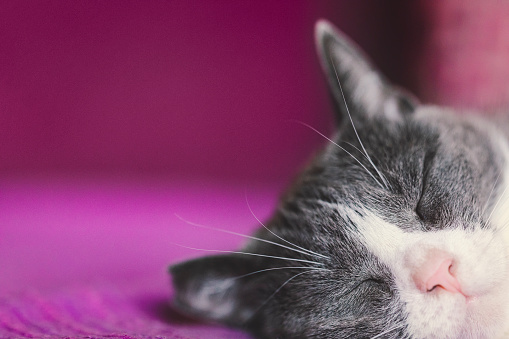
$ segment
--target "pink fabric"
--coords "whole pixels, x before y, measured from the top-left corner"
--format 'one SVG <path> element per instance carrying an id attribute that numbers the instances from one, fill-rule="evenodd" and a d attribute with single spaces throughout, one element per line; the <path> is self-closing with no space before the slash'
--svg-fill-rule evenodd
<path id="1" fill-rule="evenodd" d="M 89 286 L 77 289 L 69 289 L 50 294 L 42 294 L 35 292 L 26 292 L 15 297 L 0 296 L 0 338 L 124 338 L 170 338 L 185 339 L 204 338 L 249 339 L 247 335 L 241 332 L 210 325 L 201 324 L 185 318 L 176 314 L 164 304 L 161 298 L 165 295 L 159 289 L 152 295 L 145 284 L 143 289 L 127 290 L 125 286 L 103 287 Z"/>
<path id="2" fill-rule="evenodd" d="M 172 293 L 167 272 L 168 265 L 184 259 L 210 254 L 180 247 L 175 244 L 207 249 L 230 250 L 238 248 L 244 239 L 237 236 L 197 228 L 182 221 L 175 214 L 190 221 L 224 229 L 249 234 L 257 224 L 247 206 L 245 195 L 256 215 L 263 219 L 267 217 L 275 203 L 277 187 L 225 187 L 204 183 L 178 183 L 102 180 L 97 179 L 83 181 L 50 179 L 14 180 L 0 185 L 2 195 L 0 209 L 0 337 L 39 337 L 46 334 L 55 337 L 102 337 L 143 338 L 163 336 L 174 338 L 248 338 L 238 332 L 191 321 L 174 313 L 168 306 Z"/>

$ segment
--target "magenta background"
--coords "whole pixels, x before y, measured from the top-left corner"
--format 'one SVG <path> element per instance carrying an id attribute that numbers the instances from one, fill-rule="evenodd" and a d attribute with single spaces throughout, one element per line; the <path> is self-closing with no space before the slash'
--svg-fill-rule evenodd
<path id="1" fill-rule="evenodd" d="M 453 1 L 235 1 L 0 1 L 0 337 L 85 336 L 120 338 L 241 338 L 238 332 L 193 322 L 176 315 L 166 305 L 172 294 L 166 272 L 167 264 L 204 254 L 175 244 L 230 251 L 239 247 L 243 239 L 192 227 L 176 217 L 176 213 L 189 221 L 249 234 L 258 224 L 247 208 L 246 197 L 258 218 L 267 219 L 276 203 L 277 196 L 298 169 L 324 141 L 317 134 L 288 119 L 301 120 L 328 134 L 333 128 L 329 98 L 314 51 L 313 26 L 318 18 L 328 18 L 360 44 L 392 81 L 411 89 L 427 102 L 438 102 L 461 106 L 489 107 L 508 103 L 509 56 L 506 5 L 501 2 Z"/>
<path id="2" fill-rule="evenodd" d="M 402 46 L 409 38 L 401 32 L 403 0 L 390 6 L 369 2 L 301 1 L 160 1 L 3 1 L 0 13 L 0 158 L 0 174 L 39 173 L 105 173 L 152 176 L 227 178 L 285 181 L 322 141 L 312 132 L 287 119 L 302 120 L 325 132 L 332 130 L 328 96 L 315 53 L 312 27 L 318 18 L 325 17 L 335 21 L 365 47 L 393 77 L 408 83 L 408 75 L 399 68 L 407 55 Z M 391 13 L 390 21 L 383 16 Z"/>

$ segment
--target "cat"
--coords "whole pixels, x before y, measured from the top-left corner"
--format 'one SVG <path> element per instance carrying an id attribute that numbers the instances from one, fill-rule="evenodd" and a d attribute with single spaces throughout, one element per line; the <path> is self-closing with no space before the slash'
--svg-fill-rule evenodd
<path id="1" fill-rule="evenodd" d="M 176 309 L 191 316 L 243 329 L 260 338 L 498 338 L 509 334 L 509 189 L 509 147 L 504 125 L 473 115 L 458 114 L 447 108 L 422 104 L 411 94 L 389 83 L 374 67 L 360 49 L 329 22 L 322 20 L 316 24 L 315 35 L 318 53 L 332 96 L 336 114 L 336 133 L 322 150 L 283 195 L 271 219 L 257 231 L 242 250 L 231 254 L 210 256 L 170 266 L 175 293 L 173 304 Z"/>

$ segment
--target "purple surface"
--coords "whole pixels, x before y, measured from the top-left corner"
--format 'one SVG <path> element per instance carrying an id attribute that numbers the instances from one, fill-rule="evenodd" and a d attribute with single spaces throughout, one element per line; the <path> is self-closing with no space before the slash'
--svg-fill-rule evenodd
<path id="1" fill-rule="evenodd" d="M 275 202 L 275 187 L 237 187 L 200 183 L 139 182 L 112 180 L 49 179 L 11 180 L 0 185 L 2 196 L 0 207 L 0 337 L 18 336 L 37 337 L 45 334 L 57 337 L 67 336 L 126 337 L 143 338 L 153 336 L 162 336 L 180 338 L 243 338 L 238 332 L 187 320 L 171 311 L 167 305 L 172 293 L 166 271 L 168 264 L 184 259 L 204 255 L 205 253 L 180 247 L 175 244 L 207 249 L 228 250 L 237 248 L 244 239 L 237 236 L 201 229 L 183 222 L 174 213 L 193 222 L 249 234 L 257 223 L 247 207 L 245 196 L 258 217 L 266 218 Z"/>
<path id="2" fill-rule="evenodd" d="M 27 292 L 13 298 L 8 296 L 0 297 L 0 337 L 5 338 L 21 337 L 36 338 L 178 338 L 184 339 L 205 338 L 223 338 L 227 339 L 240 338 L 250 338 L 245 334 L 240 332 L 211 325 L 200 324 L 176 314 L 161 301 L 162 294 L 159 290 L 153 294 L 148 293 L 145 288 L 132 290 L 115 286 L 110 288 L 89 286 L 85 288 L 61 291 L 53 294 L 42 294 L 34 292 Z"/>

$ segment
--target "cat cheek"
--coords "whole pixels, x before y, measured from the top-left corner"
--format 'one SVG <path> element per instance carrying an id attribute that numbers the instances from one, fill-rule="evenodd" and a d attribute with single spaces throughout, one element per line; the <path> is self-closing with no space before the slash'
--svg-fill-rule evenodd
<path id="1" fill-rule="evenodd" d="M 445 337 L 452 338 L 460 338 L 461 326 L 467 317 L 467 311 L 464 300 L 458 295 L 446 293 L 429 295 L 412 293 L 411 295 L 405 297 L 408 301 L 405 306 L 408 316 L 407 320 L 410 332 L 415 338 L 429 338 L 441 332 Z"/>
<path id="2" fill-rule="evenodd" d="M 474 333 L 481 323 L 484 331 L 490 332 L 489 338 L 494 336 L 507 317 L 504 305 L 508 303 L 506 283 L 508 276 L 508 264 L 505 253 L 503 241 L 499 238 L 493 238 L 492 232 L 484 231 L 469 233 L 462 230 L 453 230 L 424 234 L 408 246 L 405 257 L 394 268 L 400 290 L 400 297 L 404 301 L 411 333 L 417 337 L 428 338 L 438 329 L 448 337 L 462 337 L 462 333 Z M 478 335 L 486 338 L 487 332 Z"/>

